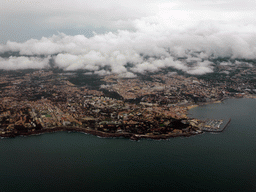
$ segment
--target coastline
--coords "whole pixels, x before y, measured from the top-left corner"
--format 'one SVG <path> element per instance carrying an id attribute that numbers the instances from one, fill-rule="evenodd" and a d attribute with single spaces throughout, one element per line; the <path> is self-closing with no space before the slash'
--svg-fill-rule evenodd
<path id="1" fill-rule="evenodd" d="M 227 97 L 220 100 L 205 102 L 200 103 L 196 104 L 188 105 L 187 108 L 189 110 L 193 108 L 195 108 L 201 106 L 212 104 L 219 104 L 228 99 L 256 99 L 256 95 L 246 95 L 240 98 L 238 97 Z"/>
<path id="2" fill-rule="evenodd" d="M 224 100 L 229 99 L 233 99 L 231 98 L 226 98 L 224 99 L 215 101 L 211 101 L 202 103 L 187 105 L 186 108 L 187 108 L 186 117 L 189 113 L 189 109 L 190 110 L 197 107 L 211 104 L 219 104 L 223 102 Z"/>
<path id="3" fill-rule="evenodd" d="M 37 135 L 46 133 L 50 133 L 64 131 L 87 133 L 93 135 L 106 138 L 112 138 L 119 137 L 128 138 L 132 140 L 138 140 L 143 138 L 150 139 L 160 140 L 161 139 L 166 139 L 174 137 L 188 137 L 206 132 L 199 129 L 198 131 L 189 132 L 185 132 L 181 133 L 179 132 L 173 133 L 175 132 L 170 132 L 166 134 L 152 134 L 154 133 L 141 134 L 125 132 L 113 133 L 96 130 L 91 128 L 71 127 L 54 127 L 50 128 L 45 128 L 43 129 L 26 132 L 19 132 L 3 133 L 5 134 L 0 133 L 0 138 L 13 138 L 19 136 L 24 136 Z M 187 115 L 189 110 L 197 107 L 200 106 L 217 103 L 222 103 L 224 100 L 229 99 L 235 99 L 235 97 L 230 97 L 232 98 L 226 98 L 221 100 L 189 105 L 185 107 L 187 108 L 186 115 Z M 253 96 L 247 97 L 242 97 L 245 98 L 249 98 L 256 99 L 256 96 L 251 95 Z M 241 99 L 243 98 L 238 98 Z M 192 118 L 187 118 L 190 119 Z"/>
<path id="4" fill-rule="evenodd" d="M 0 137 L 7 138 L 13 138 L 17 136 L 25 136 L 36 135 L 40 134 L 58 132 L 65 131 L 86 133 L 97 136 L 106 138 L 110 138 L 119 137 L 128 138 L 132 140 L 138 140 L 143 138 L 146 139 L 156 139 L 154 140 L 166 139 L 174 137 L 187 137 L 199 134 L 201 134 L 201 132 L 197 132 L 191 133 L 193 132 L 183 133 L 173 133 L 156 135 L 150 134 L 137 134 L 125 132 L 119 133 L 110 133 L 92 129 L 88 128 L 68 127 L 53 127 L 55 128 L 37 130 L 32 132 L 28 132 L 12 133 L 0 134 Z"/>
<path id="5" fill-rule="evenodd" d="M 193 105 L 195 104 L 187 106 L 187 109 L 190 110 L 190 109 L 198 107 L 200 105 Z"/>

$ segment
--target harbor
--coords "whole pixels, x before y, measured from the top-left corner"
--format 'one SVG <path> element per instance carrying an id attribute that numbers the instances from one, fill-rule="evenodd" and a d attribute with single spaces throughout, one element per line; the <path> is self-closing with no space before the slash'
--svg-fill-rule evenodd
<path id="1" fill-rule="evenodd" d="M 209 119 L 205 120 L 203 124 L 202 125 L 201 130 L 205 132 L 223 132 L 228 125 L 231 121 L 231 118 L 229 118 L 229 119 L 226 123 L 225 121 L 221 119 L 222 120 L 214 119 Z"/>

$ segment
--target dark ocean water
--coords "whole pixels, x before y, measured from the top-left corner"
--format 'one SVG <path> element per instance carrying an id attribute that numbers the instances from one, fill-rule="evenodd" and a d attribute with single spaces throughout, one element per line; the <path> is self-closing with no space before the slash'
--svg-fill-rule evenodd
<path id="1" fill-rule="evenodd" d="M 203 118 L 232 118 L 231 122 L 224 132 L 216 134 L 207 133 L 187 138 L 174 138 L 159 141 L 151 140 L 131 141 L 127 139 L 108 139 L 80 133 L 69 133 L 63 132 L 47 134 L 37 136 L 21 137 L 0 140 L 0 190 L 5 192 L 14 191 L 109 191 L 215 191 L 256 191 L 256 99 L 230 99 L 221 104 L 213 104 L 192 109 L 190 112 L 192 116 Z"/>

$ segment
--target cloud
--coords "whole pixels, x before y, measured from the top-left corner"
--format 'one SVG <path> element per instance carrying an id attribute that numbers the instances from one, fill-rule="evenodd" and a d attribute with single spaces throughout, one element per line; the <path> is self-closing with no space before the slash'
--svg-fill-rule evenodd
<path id="1" fill-rule="evenodd" d="M 208 73 L 212 73 L 213 71 L 212 63 L 208 61 L 203 61 L 205 62 L 201 62 L 197 63 L 197 65 L 191 68 L 187 71 L 187 73 L 195 75 L 200 75 Z"/>
<path id="2" fill-rule="evenodd" d="M 0 56 L 0 68 L 6 70 L 11 70 L 28 69 L 37 69 L 48 68 L 49 66 L 49 61 L 50 57 L 44 58 L 44 59 L 33 57 L 26 57 L 23 56 L 19 57 L 9 57 L 8 59 L 2 58 Z"/>
<path id="3" fill-rule="evenodd" d="M 134 78 L 138 76 L 130 72 L 125 72 L 127 73 L 121 73 L 119 76 L 119 77 L 124 78 Z"/>
<path id="4" fill-rule="evenodd" d="M 121 1 L 111 0 L 106 1 L 100 0 L 89 1 L 79 0 L 46 0 L 42 1 L 38 0 L 4 0 L 1 2 L 0 13 L 0 17 L 11 22 L 17 20 L 26 21 L 34 26 L 38 22 L 47 27 L 56 29 L 57 28 L 65 28 L 70 27 L 81 28 L 85 26 L 92 26 L 98 28 L 103 26 L 109 29 L 117 28 L 114 26 L 119 22 L 118 28 L 119 30 L 126 21 L 147 16 L 154 14 L 158 11 L 157 6 L 159 2 L 155 2 L 151 0 L 119 0 Z"/>
<path id="5" fill-rule="evenodd" d="M 136 30 L 139 25 L 145 30 L 151 30 L 153 27 L 147 25 L 147 21 L 151 24 L 161 22 L 160 26 L 159 24 L 154 25 L 159 29 L 163 29 L 168 26 L 178 29 L 182 26 L 191 25 L 200 20 L 209 21 L 215 21 L 228 22 L 246 25 L 255 24 L 256 18 L 256 2 L 251 0 L 224 0 L 220 1 L 206 0 L 171 0 L 173 1 L 165 0 L 110 0 L 106 1 L 100 0 L 89 1 L 79 0 L 46 0 L 42 1 L 38 0 L 2 0 L 0 8 L 0 42 L 6 43 L 7 40 L 19 41 L 20 42 L 32 38 L 41 38 L 42 35 L 49 36 L 58 32 L 56 31 L 64 32 L 71 35 L 80 34 L 86 34 L 91 36 L 93 31 L 100 33 L 105 33 L 109 31 L 124 30 Z M 142 18 L 146 21 L 143 25 Z"/>
<path id="6" fill-rule="evenodd" d="M 82 35 L 70 36 L 61 33 L 48 38 L 44 37 L 40 40 L 32 39 L 22 43 L 8 41 L 5 45 L 0 45 L 0 51 L 4 52 L 8 51 L 17 52 L 21 55 L 26 56 L 33 56 L 34 59 L 42 55 L 47 57 L 52 55 L 55 62 L 55 66 L 67 70 L 86 70 L 94 72 L 101 75 L 112 73 L 119 74 L 127 74 L 127 72 L 139 73 L 154 72 L 168 67 L 172 67 L 190 74 L 198 75 L 213 72 L 213 66 L 210 60 L 214 58 L 223 57 L 228 57 L 234 59 L 256 59 L 256 33 L 249 30 L 246 32 L 241 31 L 238 27 L 234 26 L 230 29 L 224 25 L 214 22 L 212 24 L 200 22 L 194 26 L 190 26 L 177 30 L 170 27 L 160 30 L 154 26 L 157 24 L 148 24 L 149 29 L 151 25 L 151 30 L 143 31 L 139 29 L 133 32 L 132 31 L 120 30 L 115 33 L 110 32 L 106 34 L 98 35 L 88 38 Z M 44 62 L 38 63 L 39 67 L 46 67 Z M 5 61 L 11 62 L 14 58 Z M 128 63 L 132 67 L 127 68 Z M 24 65 L 26 66 L 32 67 L 32 65 Z M 0 68 L 6 68 L 1 65 Z"/>
<path id="7" fill-rule="evenodd" d="M 111 0 L 107 2 L 99 0 L 90 2 L 77 0 L 73 1 L 67 0 L 61 0 L 51 1 L 47 0 L 43 3 L 39 1 L 5 1 L 0 10 L 0 16 L 5 21 L 24 15 L 36 16 L 35 23 L 58 28 L 67 27 L 82 27 L 90 25 L 97 27 L 103 27 L 116 32 L 107 32 L 103 34 L 94 34 L 91 38 L 83 35 L 68 35 L 61 33 L 39 39 L 30 39 L 24 42 L 7 41 L 7 43 L 0 45 L 0 53 L 9 52 L 19 52 L 20 57 L 1 58 L 0 69 L 6 69 L 6 63 L 11 63 L 7 69 L 31 68 L 42 68 L 49 67 L 49 58 L 53 58 L 55 66 L 68 71 L 85 70 L 99 75 L 112 74 L 118 74 L 124 77 L 135 77 L 137 73 L 155 72 L 170 67 L 190 74 L 199 75 L 213 72 L 214 64 L 210 61 L 214 58 L 225 57 L 235 59 L 256 59 L 256 13 L 252 7 L 256 4 L 252 1 L 242 4 L 237 0 L 233 1 L 227 0 L 221 1 L 191 1 L 185 0 L 168 2 L 164 0 L 159 1 L 147 0 L 129 1 L 123 0 L 119 1 Z M 42 60 L 43 55 L 46 59 Z"/>

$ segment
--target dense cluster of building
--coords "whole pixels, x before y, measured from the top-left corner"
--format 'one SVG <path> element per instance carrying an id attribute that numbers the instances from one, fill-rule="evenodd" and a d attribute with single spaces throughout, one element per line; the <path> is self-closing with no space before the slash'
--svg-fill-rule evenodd
<path id="1" fill-rule="evenodd" d="M 189 106 L 201 103 L 219 101 L 227 97 L 234 96 L 240 97 L 249 96 L 255 87 L 247 81 L 242 81 L 237 77 L 237 85 L 232 81 L 208 81 L 194 77 L 188 77 L 171 73 L 166 75 L 160 74 L 150 76 L 150 80 L 146 80 L 142 78 L 124 79 L 114 75 L 106 76 L 100 80 L 104 83 L 99 90 L 89 88 L 86 86 L 78 86 L 72 83 L 65 75 L 56 72 L 39 70 L 30 72 L 6 72 L 1 75 L 0 80 L 0 136 L 13 136 L 23 134 L 36 133 L 41 131 L 52 130 L 62 127 L 68 127 L 85 131 L 94 130 L 99 133 L 126 134 L 131 134 L 152 137 L 158 135 L 167 135 L 168 137 L 180 135 L 187 136 L 200 133 L 200 120 L 190 119 L 186 116 Z M 233 92 L 227 91 L 232 87 Z M 246 72 L 242 71 L 241 75 Z"/>

